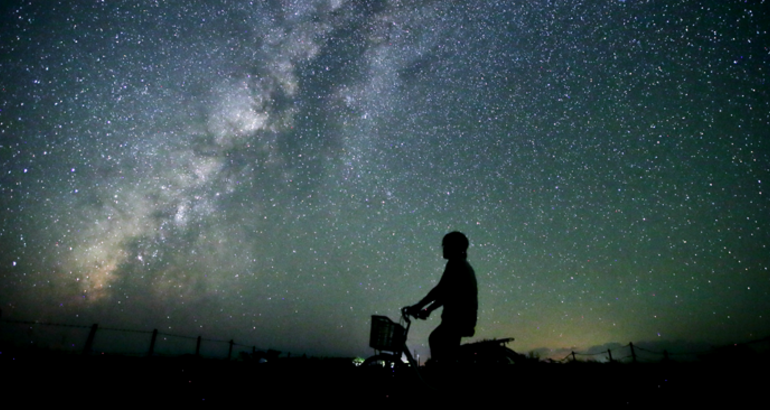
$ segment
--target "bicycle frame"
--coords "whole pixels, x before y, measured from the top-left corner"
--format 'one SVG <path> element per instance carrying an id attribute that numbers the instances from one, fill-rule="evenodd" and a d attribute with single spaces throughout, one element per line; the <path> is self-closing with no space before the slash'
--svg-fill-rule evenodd
<path id="1" fill-rule="evenodd" d="M 405 328 L 404 336 L 403 339 L 404 341 L 402 349 L 403 354 L 405 354 L 411 366 L 416 369 L 418 365 L 413 357 L 409 351 L 409 349 L 406 343 L 409 330 L 411 326 L 411 320 L 408 313 L 407 314 L 408 307 L 402 307 L 401 310 L 402 318 L 407 325 Z"/>

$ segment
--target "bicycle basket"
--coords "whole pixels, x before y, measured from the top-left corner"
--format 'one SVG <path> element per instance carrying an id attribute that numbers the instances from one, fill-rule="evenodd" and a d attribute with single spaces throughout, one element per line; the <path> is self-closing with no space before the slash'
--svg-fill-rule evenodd
<path id="1" fill-rule="evenodd" d="M 401 325 L 384 316 L 372 315 L 372 322 L 369 345 L 376 350 L 381 350 L 394 352 L 399 351 L 403 348 L 405 341 L 405 328 Z"/>

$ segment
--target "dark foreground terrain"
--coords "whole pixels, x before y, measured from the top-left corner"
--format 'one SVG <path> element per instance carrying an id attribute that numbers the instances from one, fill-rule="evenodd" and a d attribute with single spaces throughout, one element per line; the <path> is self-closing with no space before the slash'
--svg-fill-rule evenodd
<path id="1" fill-rule="evenodd" d="M 630 406 L 719 405 L 745 405 L 763 401 L 763 388 L 769 380 L 765 361 L 744 362 L 706 361 L 695 363 L 617 364 L 578 363 L 558 364 L 535 363 L 482 368 L 422 368 L 423 382 L 408 368 L 405 373 L 395 374 L 382 368 L 366 369 L 355 367 L 350 359 L 280 359 L 268 362 L 203 359 L 190 356 L 142 358 L 135 357 L 66 355 L 49 352 L 4 350 L 0 356 L 0 377 L 4 403 L 21 402 L 29 405 L 75 403 L 88 406 L 98 406 L 118 404 L 181 405 L 194 403 L 231 404 L 295 404 L 332 402 L 360 406 L 379 406 L 385 404 L 459 404 L 488 405 L 492 407 L 534 405 L 553 407 L 581 404 L 604 407 Z"/>

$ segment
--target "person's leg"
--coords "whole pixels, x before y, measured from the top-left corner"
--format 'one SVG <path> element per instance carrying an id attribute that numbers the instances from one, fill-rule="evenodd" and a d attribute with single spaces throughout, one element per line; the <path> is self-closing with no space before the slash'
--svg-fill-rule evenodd
<path id="1" fill-rule="evenodd" d="M 457 331 L 442 323 L 433 331 L 429 337 L 429 343 L 431 351 L 431 358 L 437 362 L 444 361 L 450 359 L 454 356 L 456 350 L 460 345 L 461 337 Z"/>

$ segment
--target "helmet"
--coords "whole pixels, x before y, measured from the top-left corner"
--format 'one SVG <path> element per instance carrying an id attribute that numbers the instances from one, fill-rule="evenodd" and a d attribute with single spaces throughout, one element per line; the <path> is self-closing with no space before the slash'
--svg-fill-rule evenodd
<path id="1" fill-rule="evenodd" d="M 452 251 L 466 252 L 469 246 L 469 241 L 467 237 L 462 233 L 457 231 L 453 231 L 445 235 L 442 241 L 442 248 L 454 250 Z"/>

